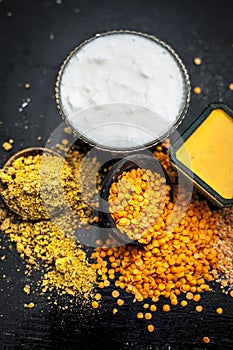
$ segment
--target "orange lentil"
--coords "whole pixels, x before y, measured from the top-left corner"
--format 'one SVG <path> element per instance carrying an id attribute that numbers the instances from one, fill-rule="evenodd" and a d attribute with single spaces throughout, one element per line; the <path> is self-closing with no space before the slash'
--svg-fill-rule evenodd
<path id="1" fill-rule="evenodd" d="M 191 203 L 187 205 L 186 213 L 180 221 L 178 212 L 186 208 L 186 193 L 182 195 L 184 199 L 182 205 L 174 211 L 174 206 L 169 197 L 169 188 L 166 187 L 166 200 L 163 206 L 156 205 L 157 214 L 156 221 L 149 213 L 140 215 L 140 211 L 146 203 L 146 196 L 142 198 L 148 191 L 148 174 L 146 170 L 143 174 L 142 169 L 133 170 L 122 174 L 121 180 L 128 180 L 122 183 L 122 193 L 116 183 L 112 187 L 112 192 L 109 197 L 109 202 L 116 200 L 115 205 L 118 219 L 123 218 L 137 221 L 137 217 L 146 225 L 150 222 L 138 240 L 143 246 L 125 246 L 110 248 L 105 247 L 97 248 L 93 256 L 96 260 L 96 268 L 101 270 L 103 275 L 110 279 L 117 278 L 114 285 L 134 295 L 133 302 L 142 302 L 149 297 L 155 304 L 162 295 L 170 300 L 171 305 L 178 305 L 177 296 L 184 292 L 188 300 L 199 301 L 201 292 L 208 291 L 210 287 L 205 283 L 217 277 L 217 254 L 213 243 L 216 237 L 216 215 L 212 213 L 206 201 L 194 193 Z M 167 140 L 156 148 L 154 155 L 167 171 L 174 184 L 177 176 L 170 166 L 169 153 L 169 141 Z M 157 195 L 151 197 L 158 204 L 157 197 L 161 189 L 162 179 L 157 179 L 153 185 L 152 192 Z M 177 224 L 169 227 L 169 218 L 176 219 L 177 214 Z M 101 268 L 109 266 L 110 261 L 110 267 L 107 272 Z M 132 190 L 129 198 L 129 182 Z M 134 232 L 138 233 L 139 231 L 136 225 Z M 104 267 L 102 261 L 107 262 Z"/>
<path id="2" fill-rule="evenodd" d="M 155 311 L 157 310 L 157 306 L 153 304 L 150 306 L 150 311 L 154 312 Z"/>
<path id="3" fill-rule="evenodd" d="M 170 305 L 168 304 L 164 304 L 163 307 L 163 311 L 165 312 L 169 312 L 170 310 Z"/>
<path id="4" fill-rule="evenodd" d="M 149 304 L 147 303 L 146 302 L 143 306 L 143 308 L 147 309 L 148 307 L 149 309 Z"/>
<path id="5" fill-rule="evenodd" d="M 110 281 L 109 280 L 105 280 L 104 283 L 104 287 L 106 287 L 110 286 Z"/>
<path id="6" fill-rule="evenodd" d="M 233 83 L 230 83 L 229 85 L 229 89 L 233 91 Z"/>
<path id="7" fill-rule="evenodd" d="M 124 300 L 122 299 L 117 299 L 117 303 L 120 307 L 121 306 L 124 304 Z"/>
<path id="8" fill-rule="evenodd" d="M 233 290 L 230 291 L 230 296 L 233 297 Z"/>
<path id="9" fill-rule="evenodd" d="M 201 92 L 201 88 L 197 86 L 195 87 L 194 88 L 194 93 L 196 94 L 200 94 Z"/>
<path id="10" fill-rule="evenodd" d="M 197 302 L 200 301 L 201 297 L 200 294 L 196 294 L 193 296 L 193 300 Z"/>
<path id="11" fill-rule="evenodd" d="M 104 282 L 99 282 L 98 286 L 100 287 L 98 288 L 102 288 L 101 289 L 105 287 L 104 284 Z"/>
<path id="12" fill-rule="evenodd" d="M 152 314 L 150 313 L 145 313 L 145 319 L 150 320 L 152 318 Z"/>
<path id="13" fill-rule="evenodd" d="M 201 65 L 202 61 L 200 57 L 195 57 L 194 60 L 194 64 L 197 65 Z"/>
<path id="14" fill-rule="evenodd" d="M 187 300 L 182 300 L 181 302 L 181 306 L 185 307 L 185 306 L 189 305 L 188 304 Z"/>
<path id="15" fill-rule="evenodd" d="M 95 299 L 98 301 L 101 300 L 102 297 L 100 293 L 98 293 L 95 295 Z"/>
<path id="16" fill-rule="evenodd" d="M 97 301 L 93 301 L 92 304 L 92 308 L 96 309 L 97 307 L 98 309 L 99 305 Z"/>
<path id="17" fill-rule="evenodd" d="M 199 306 L 196 306 L 196 311 L 198 312 L 202 312 L 203 308 L 201 305 L 197 305 Z"/>
<path id="18" fill-rule="evenodd" d="M 221 308 L 217 308 L 216 311 L 218 314 L 222 314 L 223 313 L 223 309 Z"/>
<path id="19" fill-rule="evenodd" d="M 186 294 L 186 298 L 189 300 L 192 300 L 193 298 L 193 293 L 189 292 Z"/>
<path id="20" fill-rule="evenodd" d="M 206 336 L 204 337 L 203 338 L 203 342 L 207 344 L 208 343 L 210 343 L 210 338 Z"/>
<path id="21" fill-rule="evenodd" d="M 154 330 L 154 326 L 151 324 L 150 323 L 147 327 L 147 328 L 149 332 L 153 332 Z"/>
<path id="22" fill-rule="evenodd" d="M 142 312 L 138 312 L 137 315 L 138 320 L 139 319 L 143 319 L 144 316 Z"/>
<path id="23" fill-rule="evenodd" d="M 118 298 L 120 294 L 118 290 L 113 290 L 112 293 L 112 297 L 114 298 Z"/>
<path id="24" fill-rule="evenodd" d="M 116 314 L 118 311 L 117 307 L 116 309 L 115 307 L 112 312 L 114 313 L 112 314 Z"/>

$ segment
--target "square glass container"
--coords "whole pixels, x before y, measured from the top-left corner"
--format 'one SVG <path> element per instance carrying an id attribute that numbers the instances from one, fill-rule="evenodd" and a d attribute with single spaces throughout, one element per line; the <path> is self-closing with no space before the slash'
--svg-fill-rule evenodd
<path id="1" fill-rule="evenodd" d="M 171 148 L 171 161 L 175 168 L 186 176 L 211 202 L 220 207 L 233 206 L 233 112 L 227 105 L 220 103 L 212 103 L 205 109 L 199 117 L 181 136 L 174 144 Z"/>

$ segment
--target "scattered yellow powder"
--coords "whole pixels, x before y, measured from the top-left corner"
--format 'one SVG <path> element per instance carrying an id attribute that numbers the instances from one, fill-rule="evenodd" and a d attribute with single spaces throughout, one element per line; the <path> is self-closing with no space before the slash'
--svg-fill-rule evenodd
<path id="1" fill-rule="evenodd" d="M 25 294 L 29 295 L 31 291 L 30 289 L 30 285 L 25 285 L 23 289 L 24 293 L 27 293 Z"/>
<path id="2" fill-rule="evenodd" d="M 13 148 L 12 144 L 11 144 L 8 142 L 4 142 L 2 145 L 2 146 L 5 151 L 9 151 Z"/>
<path id="3" fill-rule="evenodd" d="M 35 304 L 32 302 L 31 302 L 27 304 L 25 302 L 24 307 L 25 308 L 31 309 L 35 307 Z"/>

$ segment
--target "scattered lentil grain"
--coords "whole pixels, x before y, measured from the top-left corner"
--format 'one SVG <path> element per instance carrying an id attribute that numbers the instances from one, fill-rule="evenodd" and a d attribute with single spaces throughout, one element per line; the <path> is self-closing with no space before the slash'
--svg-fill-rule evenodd
<path id="1" fill-rule="evenodd" d="M 151 324 L 150 323 L 147 327 L 147 328 L 149 332 L 153 332 L 154 330 L 154 326 Z"/>
<path id="2" fill-rule="evenodd" d="M 146 320 L 150 320 L 152 318 L 152 314 L 150 313 L 145 313 L 145 318 Z"/>
<path id="3" fill-rule="evenodd" d="M 93 309 L 97 309 L 99 307 L 99 303 L 97 301 L 93 301 L 92 303 L 92 307 Z"/>
<path id="4" fill-rule="evenodd" d="M 210 338 L 206 336 L 204 337 L 203 338 L 203 342 L 207 344 L 208 343 L 210 343 Z"/>
<path id="5" fill-rule="evenodd" d="M 2 145 L 2 146 L 5 151 L 9 151 L 13 148 L 12 144 L 11 144 L 8 142 L 4 142 Z"/>
<path id="6" fill-rule="evenodd" d="M 195 57 L 194 60 L 194 64 L 198 66 L 202 64 L 202 61 L 200 57 Z"/>
<path id="7" fill-rule="evenodd" d="M 217 308 L 216 311 L 219 315 L 223 313 L 223 309 L 221 308 Z"/>
<path id="8" fill-rule="evenodd" d="M 24 305 L 24 308 L 31 309 L 35 307 L 35 304 L 32 302 L 28 303 L 29 304 L 25 303 Z"/>
<path id="9" fill-rule="evenodd" d="M 196 94 L 200 94 L 202 90 L 201 89 L 201 88 L 197 86 L 195 87 L 194 88 L 194 93 Z"/>
<path id="10" fill-rule="evenodd" d="M 185 306 L 189 305 L 188 304 L 187 300 L 182 300 L 181 302 L 181 306 L 185 307 Z"/>
<path id="11" fill-rule="evenodd" d="M 196 308 L 197 313 L 198 312 L 202 312 L 203 311 L 203 307 L 201 305 L 197 305 Z"/>
<path id="12" fill-rule="evenodd" d="M 163 307 L 163 311 L 165 312 L 169 312 L 170 310 L 170 305 L 168 304 L 164 304 Z"/>
<path id="13" fill-rule="evenodd" d="M 117 299 L 117 302 L 118 306 L 123 306 L 124 302 L 124 300 L 122 299 Z"/>
<path id="14" fill-rule="evenodd" d="M 118 290 L 113 290 L 112 293 L 112 297 L 114 298 L 118 298 L 120 294 Z"/>

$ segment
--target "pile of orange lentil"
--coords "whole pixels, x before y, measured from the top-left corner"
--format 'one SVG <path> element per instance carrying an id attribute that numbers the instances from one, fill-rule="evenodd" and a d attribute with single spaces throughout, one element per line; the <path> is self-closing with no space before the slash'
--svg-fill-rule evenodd
<path id="1" fill-rule="evenodd" d="M 159 217 L 146 229 L 138 240 L 140 244 L 136 246 L 129 245 L 115 246 L 110 238 L 105 242 L 97 241 L 98 246 L 92 256 L 96 261 L 91 267 L 96 270 L 99 276 L 99 289 L 107 287 L 112 283 L 116 286 L 111 295 L 117 299 L 118 306 L 123 305 L 123 300 L 119 298 L 121 293 L 126 292 L 133 295 L 133 302 L 144 302 L 142 312 L 138 312 L 137 318 L 151 320 L 157 308 L 156 304 L 160 298 L 163 302 L 162 310 L 169 313 L 173 306 L 179 304 L 184 307 L 188 305 L 189 301 L 197 302 L 196 311 L 201 312 L 203 308 L 199 303 L 202 292 L 211 290 L 209 282 L 218 279 L 218 254 L 214 244 L 218 233 L 216 229 L 216 213 L 209 208 L 207 201 L 194 192 L 192 199 L 184 216 L 172 231 L 167 228 L 168 221 L 174 208 L 174 205 L 167 192 L 165 204 L 160 213 Z M 157 147 L 154 154 L 164 167 L 172 181 L 175 190 L 176 175 L 170 164 L 169 155 L 169 141 L 165 139 L 165 142 Z M 128 174 L 129 178 L 140 178 L 144 172 L 139 171 L 132 175 Z M 150 323 L 147 327 L 149 332 L 154 332 L 154 326 Z M 223 310 L 217 307 L 216 312 L 220 315 Z M 115 196 L 117 191 L 113 190 L 111 194 Z M 117 308 L 114 308 L 113 313 L 117 313 Z"/>
<path id="2" fill-rule="evenodd" d="M 165 205 L 166 196 L 166 192 L 168 192 L 169 188 L 166 184 L 166 179 L 148 169 L 139 169 L 132 169 L 128 172 L 124 171 L 118 178 L 118 181 L 113 183 L 110 189 L 110 192 L 108 200 L 109 204 L 109 209 L 112 216 L 118 229 L 132 239 L 140 239 L 141 237 L 162 213 Z"/>

